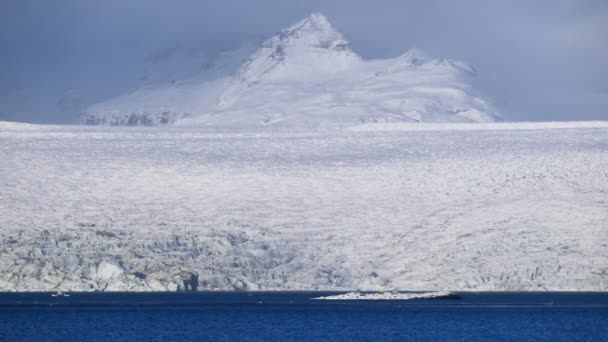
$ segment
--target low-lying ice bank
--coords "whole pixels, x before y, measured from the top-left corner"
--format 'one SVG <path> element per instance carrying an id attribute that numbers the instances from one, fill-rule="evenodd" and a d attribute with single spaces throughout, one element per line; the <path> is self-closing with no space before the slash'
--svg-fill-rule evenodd
<path id="1" fill-rule="evenodd" d="M 597 129 L 608 128 L 608 121 L 565 121 L 563 122 L 501 122 L 479 123 L 413 123 L 401 122 L 379 123 L 368 123 L 347 127 L 346 130 L 354 132 L 367 132 L 414 131 L 474 131 L 497 130 L 536 130 L 559 129 L 578 129 L 593 128 Z"/>
<path id="2" fill-rule="evenodd" d="M 457 298 L 454 293 L 446 291 L 441 291 L 439 292 L 411 293 L 387 292 L 370 293 L 352 292 L 343 294 L 319 297 L 312 299 L 323 300 L 399 300 L 422 299 L 440 299 Z"/>

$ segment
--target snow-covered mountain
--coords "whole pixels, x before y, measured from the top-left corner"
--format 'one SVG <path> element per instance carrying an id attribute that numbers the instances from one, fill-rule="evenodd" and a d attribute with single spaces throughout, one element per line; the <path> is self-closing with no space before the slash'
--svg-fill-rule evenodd
<path id="1" fill-rule="evenodd" d="M 365 124 L 354 130 L 299 132 L 210 132 L 197 127 L 139 128 L 64 126 L 42 126 L 0 122 L 0 290 L 154 290 L 199 289 L 300 290 L 305 289 L 362 290 L 608 290 L 608 123 Z"/>
<path id="2" fill-rule="evenodd" d="M 142 89 L 90 107 L 81 121 L 86 124 L 133 125 L 154 125 L 178 122 L 182 125 L 198 125 L 215 127 L 252 128 L 271 126 L 301 128 L 374 122 L 487 122 L 496 120 L 496 113 L 484 100 L 474 95 L 470 81 L 475 72 L 470 66 L 458 61 L 429 59 L 419 51 L 411 50 L 396 58 L 377 60 L 365 60 L 356 54 L 341 34 L 335 30 L 326 17 L 320 14 L 313 14 L 269 39 L 228 77 L 229 72 L 215 72 L 213 78 L 191 79 L 171 84 Z M 240 60 L 245 50 L 231 54 L 232 61 Z"/>

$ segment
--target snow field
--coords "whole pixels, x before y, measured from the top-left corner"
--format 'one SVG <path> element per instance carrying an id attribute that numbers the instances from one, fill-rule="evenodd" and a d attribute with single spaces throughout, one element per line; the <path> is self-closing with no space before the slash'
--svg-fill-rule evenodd
<path id="1" fill-rule="evenodd" d="M 442 125 L 426 125 L 423 130 L 345 131 L 220 133 L 191 128 L 111 128 L 2 124 L 0 130 L 0 286 L 3 290 L 175 290 L 195 281 L 200 289 L 298 290 L 303 289 L 362 290 L 606 290 L 608 283 L 608 129 L 600 123 L 583 128 L 562 123 L 559 128 L 539 123 L 523 129 L 516 124 L 493 124 L 492 129 L 447 129 Z"/>

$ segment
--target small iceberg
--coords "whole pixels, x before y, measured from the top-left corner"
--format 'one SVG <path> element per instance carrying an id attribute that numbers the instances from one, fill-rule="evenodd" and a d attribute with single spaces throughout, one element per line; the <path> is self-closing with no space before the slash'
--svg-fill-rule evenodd
<path id="1" fill-rule="evenodd" d="M 460 298 L 455 294 L 448 291 L 439 291 L 437 292 L 407 293 L 391 292 L 364 293 L 360 292 L 351 292 L 342 294 L 312 298 L 316 300 L 399 300 L 422 299 L 455 299 Z"/>

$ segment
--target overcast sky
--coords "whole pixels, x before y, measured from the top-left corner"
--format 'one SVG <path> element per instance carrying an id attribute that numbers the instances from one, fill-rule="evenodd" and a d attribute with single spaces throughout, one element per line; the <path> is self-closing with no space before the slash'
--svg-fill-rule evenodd
<path id="1" fill-rule="evenodd" d="M 412 47 L 420 48 L 432 56 L 460 59 L 473 65 L 479 71 L 476 88 L 499 108 L 505 120 L 571 120 L 608 119 L 608 1 L 602 0 L 460 0 L 422 0 L 418 1 L 390 0 L 359 1 L 355 0 L 313 0 L 307 1 L 267 0 L 54 0 L 2 0 L 0 7 L 0 119 L 31 122 L 76 123 L 80 110 L 88 104 L 118 95 L 137 85 L 137 69 L 152 55 L 169 50 L 193 50 L 211 53 L 237 47 L 242 43 L 267 37 L 313 12 L 323 12 L 352 44 L 354 50 L 364 57 L 377 58 L 397 56 Z"/>

